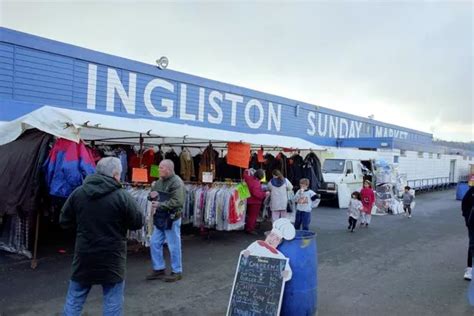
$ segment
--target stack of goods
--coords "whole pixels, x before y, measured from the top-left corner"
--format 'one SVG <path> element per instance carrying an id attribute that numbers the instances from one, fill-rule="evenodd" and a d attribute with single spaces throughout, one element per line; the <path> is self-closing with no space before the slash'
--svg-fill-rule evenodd
<path id="1" fill-rule="evenodd" d="M 378 160 L 376 163 L 376 170 L 375 174 L 376 180 L 376 200 L 375 204 L 377 208 L 377 213 L 385 213 L 389 212 L 395 214 L 403 213 L 403 208 L 400 201 L 398 200 L 399 192 L 402 187 L 403 182 L 403 177 L 398 174 L 398 169 L 392 165 L 382 160 Z"/>

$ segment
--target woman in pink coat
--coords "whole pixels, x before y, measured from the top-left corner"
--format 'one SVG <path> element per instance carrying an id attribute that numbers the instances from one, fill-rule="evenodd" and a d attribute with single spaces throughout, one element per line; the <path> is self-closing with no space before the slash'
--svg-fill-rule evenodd
<path id="1" fill-rule="evenodd" d="M 245 228 L 246 232 L 250 234 L 257 235 L 257 232 L 255 232 L 256 221 L 260 211 L 263 201 L 268 193 L 265 193 L 262 189 L 261 185 L 261 181 L 265 174 L 263 170 L 259 169 L 252 175 L 249 170 L 245 170 L 243 175 L 244 179 L 249 189 L 251 196 L 247 200 L 247 215 Z"/>
<path id="2" fill-rule="evenodd" d="M 373 206 L 375 202 L 375 195 L 370 182 L 366 180 L 360 193 L 361 193 L 361 200 L 363 207 L 363 209 L 361 213 L 362 217 L 361 218 L 361 226 L 365 225 L 367 228 L 371 221 L 371 214 Z"/>

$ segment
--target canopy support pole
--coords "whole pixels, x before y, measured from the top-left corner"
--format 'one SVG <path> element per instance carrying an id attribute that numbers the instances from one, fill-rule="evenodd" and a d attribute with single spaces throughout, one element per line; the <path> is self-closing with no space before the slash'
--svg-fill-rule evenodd
<path id="1" fill-rule="evenodd" d="M 38 210 L 37 215 L 36 224 L 35 235 L 34 248 L 33 257 L 31 263 L 31 269 L 36 269 L 37 265 L 37 251 L 39 235 L 40 219 L 40 213 Z"/>

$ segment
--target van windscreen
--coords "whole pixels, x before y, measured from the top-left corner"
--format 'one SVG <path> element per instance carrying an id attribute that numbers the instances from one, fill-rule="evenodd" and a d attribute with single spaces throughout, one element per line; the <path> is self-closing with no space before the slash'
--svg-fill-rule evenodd
<path id="1" fill-rule="evenodd" d="M 326 159 L 323 164 L 322 172 L 325 173 L 343 173 L 344 169 L 344 165 L 345 161 L 344 159 Z"/>

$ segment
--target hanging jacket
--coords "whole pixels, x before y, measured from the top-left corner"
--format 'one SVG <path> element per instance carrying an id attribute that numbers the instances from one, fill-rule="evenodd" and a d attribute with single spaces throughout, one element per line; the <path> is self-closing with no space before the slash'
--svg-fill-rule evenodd
<path id="1" fill-rule="evenodd" d="M 95 163 L 92 156 L 85 146 L 83 142 L 77 143 L 64 139 L 58 139 L 51 150 L 47 160 L 44 165 L 46 176 L 46 180 L 49 190 L 49 195 L 66 198 L 71 194 L 73 190 L 80 186 L 87 175 L 93 174 L 95 171 Z"/>
<path id="2" fill-rule="evenodd" d="M 183 180 L 186 181 L 191 181 L 191 178 L 194 178 L 195 171 L 194 170 L 194 162 L 192 157 L 191 154 L 188 149 L 184 148 L 180 155 L 180 174 Z"/>
<path id="3" fill-rule="evenodd" d="M 213 178 L 216 178 L 216 164 L 218 156 L 218 152 L 217 152 L 213 149 L 212 145 L 208 145 L 202 154 L 199 166 L 199 173 L 198 177 L 199 181 L 202 181 L 202 173 L 205 172 L 212 172 L 213 174 Z"/>
<path id="4" fill-rule="evenodd" d="M 165 159 L 167 159 L 173 161 L 175 174 L 180 174 L 180 159 L 176 152 L 173 149 L 165 154 Z"/>
<path id="5" fill-rule="evenodd" d="M 260 181 L 258 178 L 252 175 L 248 174 L 248 170 L 245 170 L 243 176 L 244 180 L 248 187 L 251 195 L 247 200 L 247 204 L 250 205 L 261 205 L 266 196 L 265 192 L 262 189 Z"/>
<path id="6" fill-rule="evenodd" d="M 299 190 L 299 182 L 303 177 L 303 170 L 304 160 L 300 155 L 296 154 L 297 155 L 293 155 L 289 160 L 288 177 L 288 178 L 293 185 L 295 191 Z"/>
<path id="7" fill-rule="evenodd" d="M 88 285 L 95 284 L 115 283 L 123 281 L 125 277 L 127 248 L 127 230 L 137 230 L 143 226 L 143 217 L 134 199 L 121 187 L 120 183 L 113 178 L 98 174 L 93 174 L 86 178 L 83 185 L 78 188 L 70 195 L 61 211 L 60 223 L 63 228 L 76 228 L 76 239 L 71 279 L 79 283 Z"/>
<path id="8" fill-rule="evenodd" d="M 314 191 L 317 192 L 320 187 L 324 181 L 323 178 L 320 161 L 314 152 L 310 152 L 305 158 L 303 168 L 303 173 L 304 177 L 310 179 L 310 184 L 309 188 Z"/>
<path id="9" fill-rule="evenodd" d="M 0 181 L 0 215 L 7 214 L 25 217 L 34 211 L 39 209 L 38 204 L 40 195 L 46 191 L 42 167 L 48 155 L 50 141 L 52 140 L 52 136 L 36 129 L 31 129 L 25 131 L 19 138 L 14 141 L 4 145 L 0 146 L 0 174 L 2 181 Z"/>

